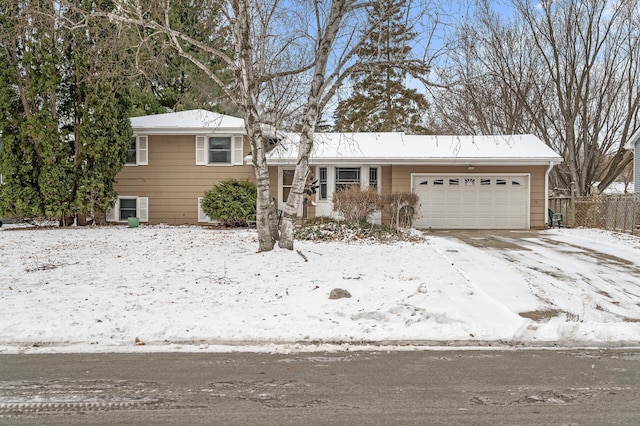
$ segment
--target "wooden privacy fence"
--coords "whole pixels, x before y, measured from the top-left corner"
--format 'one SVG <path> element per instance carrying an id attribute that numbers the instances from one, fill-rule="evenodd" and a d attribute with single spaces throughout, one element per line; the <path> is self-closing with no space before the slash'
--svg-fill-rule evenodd
<path id="1" fill-rule="evenodd" d="M 627 195 L 605 195 L 578 197 L 554 197 L 549 199 L 549 206 L 554 212 L 563 214 L 565 225 L 571 227 L 587 227 L 605 229 L 620 232 L 640 234 L 640 194 L 629 194 Z"/>

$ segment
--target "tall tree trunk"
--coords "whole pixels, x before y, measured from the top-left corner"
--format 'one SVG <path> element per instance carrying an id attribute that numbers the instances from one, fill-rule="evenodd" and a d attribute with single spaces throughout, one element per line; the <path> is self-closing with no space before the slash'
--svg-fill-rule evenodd
<path id="1" fill-rule="evenodd" d="M 257 185 L 256 224 L 258 235 L 259 251 L 269 251 L 273 249 L 275 242 L 278 238 L 277 221 L 274 220 L 275 215 L 275 205 L 272 200 L 270 188 L 269 174 L 266 159 L 266 149 L 267 145 L 262 131 L 258 108 L 258 87 L 253 74 L 253 48 L 251 42 L 250 16 L 247 1 L 237 0 L 232 2 L 237 21 L 236 31 L 234 31 L 236 56 L 237 60 L 236 72 L 244 118 L 245 126 L 252 149 L 252 159 Z"/>
<path id="2" fill-rule="evenodd" d="M 314 135 L 319 113 L 322 94 L 325 89 L 325 75 L 330 52 L 339 30 L 345 12 L 350 0 L 333 0 L 328 21 L 323 33 L 319 40 L 315 56 L 314 76 L 303 115 L 303 120 L 298 153 L 298 160 L 296 166 L 291 190 L 284 209 L 279 246 L 286 249 L 293 250 L 294 244 L 294 233 L 298 207 L 302 204 L 303 194 L 309 171 L 309 157 L 313 144 Z"/>

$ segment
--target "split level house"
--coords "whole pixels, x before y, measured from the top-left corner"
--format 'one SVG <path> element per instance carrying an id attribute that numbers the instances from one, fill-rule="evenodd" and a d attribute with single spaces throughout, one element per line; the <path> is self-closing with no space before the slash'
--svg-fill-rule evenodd
<path id="1" fill-rule="evenodd" d="M 332 195 L 346 185 L 358 185 L 375 189 L 380 193 L 415 192 L 420 200 L 414 224 L 416 228 L 451 229 L 527 229 L 544 227 L 547 220 L 548 172 L 563 159 L 534 135 L 484 136 L 421 136 L 395 133 L 317 133 L 310 158 L 311 173 L 319 188 L 299 214 L 307 217 L 332 216 Z M 250 148 L 242 119 L 200 110 L 131 118 L 134 135 L 129 148 L 126 165 L 116 178 L 117 204 L 107 215 L 107 221 L 125 223 L 131 215 L 151 224 L 205 224 L 214 222 L 200 208 L 201 197 L 218 182 L 230 178 L 255 180 Z M 268 157 L 272 195 L 279 208 L 283 207 L 292 183 L 297 154 L 297 134 L 278 135 Z M 372 221 L 384 221 L 380 214 L 374 215 Z"/>

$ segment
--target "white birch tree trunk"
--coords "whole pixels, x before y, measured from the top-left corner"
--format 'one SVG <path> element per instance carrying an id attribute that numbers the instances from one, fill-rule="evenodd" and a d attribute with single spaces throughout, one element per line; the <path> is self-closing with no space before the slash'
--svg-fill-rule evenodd
<path id="1" fill-rule="evenodd" d="M 306 104 L 304 110 L 302 128 L 300 136 L 300 145 L 298 149 L 298 156 L 291 190 L 284 208 L 279 245 L 282 248 L 293 250 L 294 244 L 294 232 L 296 223 L 298 207 L 302 204 L 305 185 L 309 174 L 309 156 L 311 151 L 323 93 L 325 89 L 325 76 L 328 59 L 345 13 L 351 2 L 350 0 L 333 0 L 331 6 L 328 21 L 318 42 L 315 59 L 314 74 Z"/>
<path id="2" fill-rule="evenodd" d="M 258 107 L 257 83 L 253 71 L 253 47 L 251 41 L 251 25 L 247 1 L 241 0 L 233 0 L 232 5 L 236 19 L 236 24 L 234 28 L 234 44 L 237 58 L 236 77 L 239 84 L 238 90 L 244 118 L 245 126 L 252 149 L 252 161 L 256 178 L 257 192 L 256 215 L 256 224 L 259 246 L 258 251 L 269 251 L 273 249 L 278 236 L 277 224 L 274 204 L 271 196 L 269 174 L 266 158 L 267 143 L 262 130 Z"/>

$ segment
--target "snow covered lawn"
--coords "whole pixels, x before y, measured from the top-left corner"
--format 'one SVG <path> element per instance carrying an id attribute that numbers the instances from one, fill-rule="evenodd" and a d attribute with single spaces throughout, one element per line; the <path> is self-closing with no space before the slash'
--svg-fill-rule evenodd
<path id="1" fill-rule="evenodd" d="M 428 345 L 581 346 L 640 345 L 640 238 L 596 230 L 564 229 L 540 232 L 533 237 L 503 237 L 517 248 L 487 248 L 471 245 L 445 234 L 428 235 L 425 243 L 321 243 L 297 241 L 297 251 L 276 250 L 258 254 L 255 230 L 220 231 L 196 227 L 142 226 L 138 228 L 116 227 L 30 230 L 0 227 L 0 352 L 213 351 L 301 351 L 333 348 L 341 351 L 383 344 L 387 348 L 404 350 Z M 352 298 L 328 299 L 333 288 L 349 290 Z"/>

